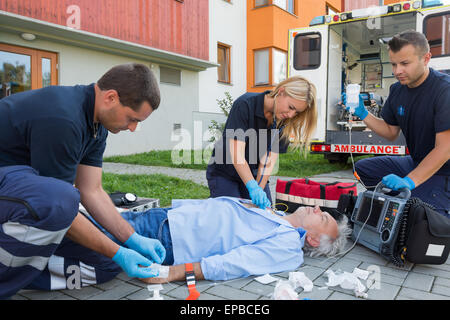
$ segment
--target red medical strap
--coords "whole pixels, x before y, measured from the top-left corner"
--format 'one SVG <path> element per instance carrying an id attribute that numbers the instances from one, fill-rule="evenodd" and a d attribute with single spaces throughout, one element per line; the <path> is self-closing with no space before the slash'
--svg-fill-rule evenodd
<path id="1" fill-rule="evenodd" d="M 188 300 L 197 300 L 200 295 L 195 286 L 196 282 L 195 281 L 195 276 L 192 263 L 186 263 L 185 265 L 185 269 L 186 281 L 189 292 L 189 296 L 185 299 Z"/>

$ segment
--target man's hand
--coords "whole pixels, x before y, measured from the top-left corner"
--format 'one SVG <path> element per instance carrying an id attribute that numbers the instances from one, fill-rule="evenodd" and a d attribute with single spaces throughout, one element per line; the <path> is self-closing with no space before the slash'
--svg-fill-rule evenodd
<path id="1" fill-rule="evenodd" d="M 159 240 L 150 238 L 144 237 L 134 232 L 130 237 L 124 244 L 127 247 L 135 251 L 140 253 L 149 259 L 161 265 L 165 258 L 166 253 L 165 249 Z"/>
<path id="2" fill-rule="evenodd" d="M 133 250 L 122 247 L 119 247 L 119 249 L 112 259 L 115 262 L 126 272 L 129 277 L 147 278 L 151 277 L 155 277 L 159 275 L 159 271 L 151 268 L 152 262 Z"/>
<path id="3" fill-rule="evenodd" d="M 357 116 L 362 120 L 363 120 L 367 117 L 368 113 L 368 112 L 364 105 L 364 95 L 360 94 L 359 97 L 359 104 L 357 108 L 356 107 L 353 114 Z M 344 92 L 342 95 L 342 105 L 347 107 L 344 108 L 348 111 L 350 110 L 350 107 L 346 106 L 346 95 Z"/>
<path id="4" fill-rule="evenodd" d="M 412 191 L 415 187 L 415 185 L 414 181 L 407 176 L 403 178 L 401 178 L 398 176 L 394 174 L 390 174 L 382 178 L 382 183 L 388 187 L 389 188 L 396 191 L 401 189 L 403 188 L 407 188 Z"/>

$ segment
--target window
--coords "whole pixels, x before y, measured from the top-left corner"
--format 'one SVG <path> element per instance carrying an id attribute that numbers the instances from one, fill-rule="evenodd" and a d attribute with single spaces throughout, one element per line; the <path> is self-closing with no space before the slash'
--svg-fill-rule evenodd
<path id="1" fill-rule="evenodd" d="M 290 13 L 294 14 L 294 0 L 272 0 L 272 4 L 273 4 L 281 8 L 286 11 L 290 12 Z"/>
<path id="2" fill-rule="evenodd" d="M 219 65 L 218 70 L 218 81 L 221 82 L 227 83 L 231 83 L 230 66 L 230 49 L 231 47 L 225 44 L 219 43 L 218 42 L 217 49 L 217 61 Z"/>
<path id="3" fill-rule="evenodd" d="M 4 44 L 0 44 L 0 98 L 16 93 L 48 86 L 53 85 L 57 85 L 57 55 L 56 53 L 21 47 Z"/>
<path id="4" fill-rule="evenodd" d="M 308 33 L 306 34 L 300 34 L 295 37 L 294 42 L 294 68 L 297 70 L 314 69 L 319 67 L 321 62 L 321 37 L 319 33 Z"/>
<path id="5" fill-rule="evenodd" d="M 160 82 L 162 83 L 171 84 L 179 86 L 181 85 L 181 71 L 177 69 L 168 68 L 166 67 L 160 66 Z"/>
<path id="6" fill-rule="evenodd" d="M 274 48 L 264 48 L 266 49 L 254 50 L 254 86 L 261 86 L 274 85 L 286 79 L 287 67 L 287 55 L 284 51 Z"/>
<path id="7" fill-rule="evenodd" d="M 265 6 L 269 4 L 269 0 L 254 0 L 255 2 L 255 3 L 254 7 Z"/>
<path id="8" fill-rule="evenodd" d="M 269 74 L 270 56 L 269 49 L 264 49 L 260 50 L 255 50 L 254 53 L 254 70 L 255 68 L 254 81 L 255 85 L 268 85 L 270 76 Z"/>
<path id="9" fill-rule="evenodd" d="M 339 11 L 334 8 L 327 3 L 326 6 L 326 15 L 334 15 L 338 13 Z"/>
<path id="10" fill-rule="evenodd" d="M 273 68 L 272 72 L 273 78 L 272 84 L 277 84 L 282 81 L 286 79 L 287 67 L 287 56 L 286 52 L 273 48 L 273 62 L 272 64 Z"/>
<path id="11" fill-rule="evenodd" d="M 431 15 L 425 18 L 424 23 L 424 33 L 428 40 L 430 46 L 430 50 L 433 57 L 436 57 L 450 55 L 450 13 L 446 12 L 446 13 L 435 15 Z"/>

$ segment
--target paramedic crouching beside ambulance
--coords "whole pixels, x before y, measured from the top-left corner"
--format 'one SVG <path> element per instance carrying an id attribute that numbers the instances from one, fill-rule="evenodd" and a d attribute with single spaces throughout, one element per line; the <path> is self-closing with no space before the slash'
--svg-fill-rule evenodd
<path id="1" fill-rule="evenodd" d="M 315 129 L 317 120 L 316 101 L 316 87 L 304 77 L 294 76 L 279 83 L 273 91 L 266 91 L 262 93 L 246 93 L 235 101 L 226 122 L 222 138 L 215 146 L 206 175 L 212 198 L 223 196 L 228 196 L 249 199 L 257 206 L 264 209 L 271 206 L 271 198 L 268 180 L 280 153 L 286 153 L 291 138 L 293 147 L 307 146 L 311 135 Z"/>
<path id="2" fill-rule="evenodd" d="M 376 186 L 380 181 L 390 189 L 398 190 L 406 187 L 411 190 L 411 196 L 416 197 L 434 206 L 438 212 L 450 218 L 450 76 L 436 71 L 428 66 L 431 56 L 429 45 L 424 35 L 414 31 L 405 31 L 395 36 L 388 42 L 390 59 L 394 75 L 400 81 L 391 86 L 389 96 L 381 112 L 382 120 L 367 112 L 362 101 L 354 113 L 371 129 L 381 136 L 389 140 L 397 139 L 401 129 L 405 137 L 410 156 L 401 157 L 385 156 L 360 160 L 356 164 L 356 171 L 366 186 Z"/>

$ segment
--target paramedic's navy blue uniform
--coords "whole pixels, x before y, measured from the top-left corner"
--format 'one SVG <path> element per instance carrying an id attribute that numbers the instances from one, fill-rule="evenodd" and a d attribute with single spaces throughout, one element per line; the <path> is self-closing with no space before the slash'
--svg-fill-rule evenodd
<path id="1" fill-rule="evenodd" d="M 101 167 L 103 154 L 106 144 L 107 130 L 100 125 L 96 131 L 93 124 L 95 97 L 94 83 L 88 86 L 60 87 L 52 87 L 15 94 L 0 100 L 0 289 L 0 298 L 7 298 L 25 286 L 42 289 L 61 289 L 66 287 L 67 264 L 76 265 L 90 271 L 94 276 L 85 281 L 91 282 L 109 280 L 121 270 L 111 260 L 63 238 L 78 212 L 80 197 L 78 190 L 73 187 L 78 164 Z"/>
<path id="2" fill-rule="evenodd" d="M 450 76 L 436 71 L 430 68 L 430 73 L 426 80 L 419 86 L 415 88 L 410 88 L 398 82 L 391 86 L 389 96 L 382 110 L 381 116 L 388 124 L 400 127 L 406 139 L 407 146 L 410 152 L 410 156 L 400 157 L 385 156 L 361 160 L 356 163 L 356 169 L 363 182 L 369 186 L 374 186 L 386 175 L 393 173 L 401 177 L 405 176 L 419 165 L 422 160 L 430 153 L 435 146 L 435 135 L 439 133 L 450 129 Z M 412 196 L 420 198 L 424 201 L 433 205 L 440 213 L 448 216 L 450 212 L 450 161 L 447 161 L 432 177 L 412 191 Z"/>
<path id="3" fill-rule="evenodd" d="M 210 191 L 211 197 L 229 196 L 234 197 L 250 199 L 248 191 L 238 174 L 232 163 L 229 148 L 229 143 L 223 143 L 229 139 L 234 139 L 246 142 L 245 153 L 245 158 L 255 179 L 256 179 L 261 158 L 271 146 L 273 152 L 280 153 L 286 153 L 289 144 L 280 139 L 281 132 L 274 132 L 268 126 L 268 122 L 264 115 L 264 96 L 271 91 L 266 91 L 262 93 L 247 93 L 238 98 L 233 104 L 229 114 L 221 140 L 216 144 L 212 154 L 211 160 L 208 166 L 206 175 Z M 272 200 L 268 181 L 264 189 L 270 201 Z M 274 142 L 270 141 L 274 135 Z"/>

